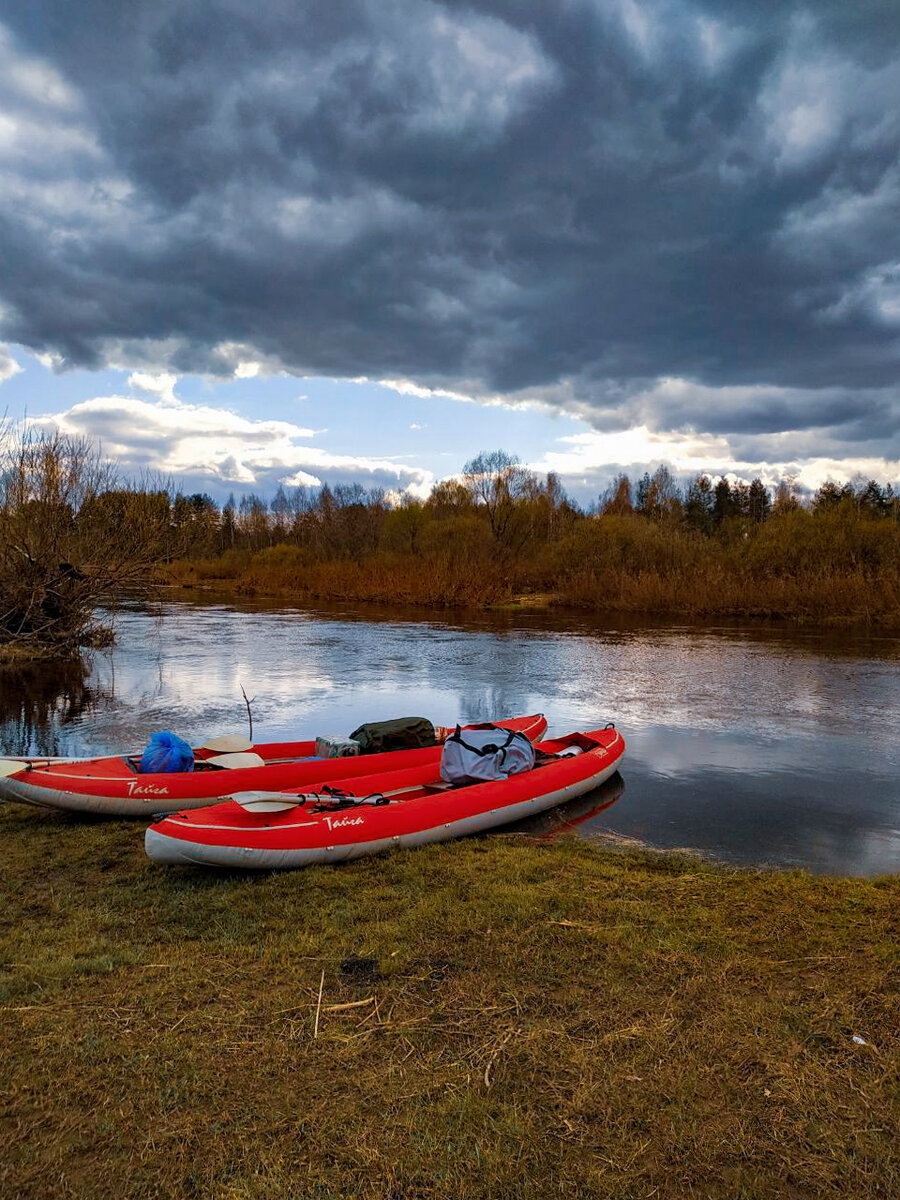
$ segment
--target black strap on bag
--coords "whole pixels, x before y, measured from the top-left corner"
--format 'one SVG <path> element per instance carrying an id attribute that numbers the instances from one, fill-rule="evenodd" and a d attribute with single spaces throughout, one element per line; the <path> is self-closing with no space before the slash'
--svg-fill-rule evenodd
<path id="1" fill-rule="evenodd" d="M 473 746 L 464 740 L 461 733 L 461 727 L 457 725 L 455 731 L 445 740 L 457 742 L 465 749 L 481 757 L 501 752 L 500 766 L 505 762 L 507 749 L 514 739 L 519 736 L 516 730 L 508 731 L 506 738 L 502 745 L 490 743 L 481 748 Z M 497 733 L 505 732 L 497 727 Z"/>

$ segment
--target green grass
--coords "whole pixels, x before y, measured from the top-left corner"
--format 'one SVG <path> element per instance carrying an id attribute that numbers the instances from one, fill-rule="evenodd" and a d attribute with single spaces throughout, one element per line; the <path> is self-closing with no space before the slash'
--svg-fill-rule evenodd
<path id="1" fill-rule="evenodd" d="M 688 857 L 594 850 L 576 842 L 538 843 L 516 836 L 471 840 L 330 868 L 257 876 L 170 870 L 152 865 L 143 856 L 141 826 L 85 822 L 9 807 L 0 812 L 3 871 L 0 886 L 2 1053 L 0 1196 L 7 1197 L 220 1197 L 230 1200 L 298 1200 L 302 1198 L 547 1197 L 893 1197 L 900 1194 L 900 879 L 852 880 L 726 870 Z"/>

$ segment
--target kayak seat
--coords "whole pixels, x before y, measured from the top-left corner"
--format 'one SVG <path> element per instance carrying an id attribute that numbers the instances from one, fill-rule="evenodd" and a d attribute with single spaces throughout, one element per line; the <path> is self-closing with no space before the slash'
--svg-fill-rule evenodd
<path id="1" fill-rule="evenodd" d="M 266 766 L 265 760 L 257 753 L 249 751 L 237 752 L 224 753 L 209 757 L 205 762 L 210 766 L 232 769 L 259 767 Z"/>

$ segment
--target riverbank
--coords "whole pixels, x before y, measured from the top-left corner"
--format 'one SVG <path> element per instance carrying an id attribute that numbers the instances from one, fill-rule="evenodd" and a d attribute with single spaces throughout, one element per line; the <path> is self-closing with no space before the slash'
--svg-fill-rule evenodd
<path id="1" fill-rule="evenodd" d="M 166 580 L 179 587 L 248 596 L 288 598 L 294 601 L 395 604 L 436 609 L 549 608 L 661 618 L 775 620 L 808 627 L 867 627 L 887 631 L 900 630 L 900 567 L 890 559 L 875 567 L 865 561 L 829 564 L 820 557 L 787 565 L 775 562 L 773 553 L 748 546 L 721 547 L 681 535 L 626 521 L 620 533 L 643 540 L 639 546 L 616 543 L 610 521 L 592 532 L 596 546 L 561 546 L 525 562 L 495 556 L 417 556 L 376 553 L 361 559 L 318 561 L 299 548 L 282 544 L 258 551 L 238 551 L 211 558 L 177 561 L 166 566 Z"/>
<path id="2" fill-rule="evenodd" d="M 148 864 L 136 824 L 82 822 L 11 807 L 0 810 L 6 869 L 2 877 L 2 1049 L 9 1099 L 0 1116 L 5 1146 L 0 1192 L 21 1198 L 194 1196 L 278 1200 L 290 1197 L 754 1197 L 893 1196 L 900 1188 L 900 1096 L 900 879 L 854 880 L 729 870 L 687 857 L 593 850 L 572 841 L 540 844 L 515 836 L 460 842 L 348 865 L 262 877 L 165 870 Z"/>

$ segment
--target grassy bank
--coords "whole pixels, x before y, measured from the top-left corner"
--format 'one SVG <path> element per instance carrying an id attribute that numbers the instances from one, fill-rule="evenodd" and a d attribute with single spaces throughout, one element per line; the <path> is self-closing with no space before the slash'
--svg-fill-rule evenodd
<path id="1" fill-rule="evenodd" d="M 349 865 L 262 877 L 169 871 L 146 862 L 136 825 L 87 823 L 11 808 L 0 811 L 4 1094 L 0 1193 L 5 1197 L 222 1197 L 231 1200 L 345 1197 L 798 1197 L 895 1196 L 900 1192 L 900 949 L 900 879 L 865 881 L 729 871 L 684 858 L 593 851 L 575 843 L 538 844 L 513 837 L 466 841 Z"/>
<path id="2" fill-rule="evenodd" d="M 708 618 L 776 619 L 814 625 L 861 625 L 900 630 L 900 536 L 889 523 L 875 524 L 872 543 L 840 541 L 824 520 L 800 512 L 760 528 L 751 540 L 715 541 L 633 517 L 585 521 L 560 543 L 534 548 L 530 556 L 503 556 L 477 542 L 465 552 L 442 550 L 417 555 L 377 551 L 359 559 L 322 559 L 299 547 L 279 545 L 256 551 L 237 551 L 210 558 L 179 561 L 168 566 L 168 578 L 176 584 L 303 601 L 326 600 L 481 609 L 533 602 L 585 611 Z"/>

